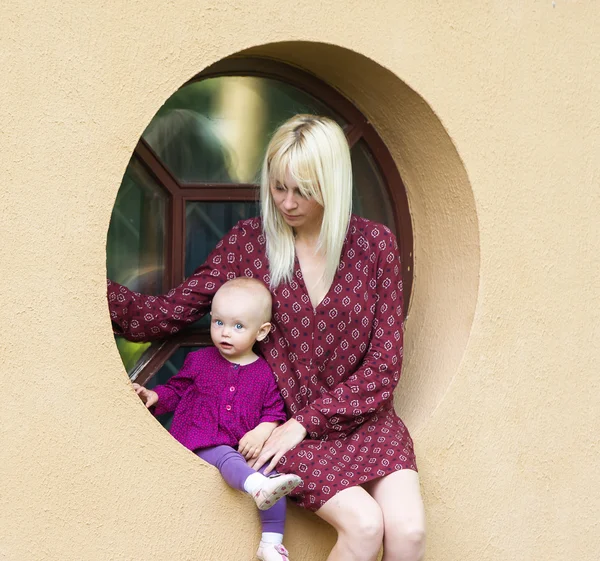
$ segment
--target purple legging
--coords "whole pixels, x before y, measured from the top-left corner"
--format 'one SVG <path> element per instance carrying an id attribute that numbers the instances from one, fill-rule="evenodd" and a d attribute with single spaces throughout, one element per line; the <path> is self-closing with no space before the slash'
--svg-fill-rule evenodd
<path id="1" fill-rule="evenodd" d="M 195 450 L 196 454 L 205 461 L 217 468 L 226 482 L 232 487 L 239 490 L 244 491 L 244 483 L 249 475 L 257 472 L 249 466 L 244 458 L 241 454 L 231 447 L 226 445 L 217 446 Z M 286 510 L 286 501 L 283 499 L 274 504 L 270 509 L 263 511 L 259 511 L 262 529 L 262 532 L 284 533 Z M 264 466 L 258 471 L 262 472 L 266 466 Z"/>

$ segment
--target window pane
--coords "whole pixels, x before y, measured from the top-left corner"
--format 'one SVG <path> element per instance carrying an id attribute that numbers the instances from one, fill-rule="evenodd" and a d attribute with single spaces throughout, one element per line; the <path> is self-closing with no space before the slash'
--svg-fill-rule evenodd
<path id="1" fill-rule="evenodd" d="M 115 341 L 122 361 L 127 372 L 130 376 L 135 366 L 136 366 L 146 350 L 151 346 L 151 342 L 137 342 L 129 341 L 121 336 L 115 335 Z"/>
<path id="2" fill-rule="evenodd" d="M 133 158 L 128 166 L 119 190 L 113 210 L 107 238 L 107 272 L 109 278 L 134 290 L 144 293 L 158 294 L 163 291 L 165 220 L 167 201 L 164 191 L 160 188 L 137 160 Z M 131 342 L 117 335 L 116 341 L 124 366 L 128 372 L 133 368 L 145 350 L 151 344 Z"/>
<path id="3" fill-rule="evenodd" d="M 186 233 L 185 274 L 186 278 L 191 275 L 197 267 L 203 264 L 220 239 L 240 220 L 259 215 L 258 203 L 252 202 L 194 202 L 186 202 Z M 210 328 L 210 317 L 208 314 L 193 324 L 193 327 Z"/>
<path id="4" fill-rule="evenodd" d="M 361 139 L 352 149 L 353 185 L 353 212 L 360 216 L 385 224 L 395 233 L 394 217 L 390 200 L 385 188 L 384 180 L 365 142 Z"/>
<path id="5" fill-rule="evenodd" d="M 200 202 L 194 201 L 186 203 L 186 230 L 185 277 L 190 276 L 198 266 L 202 265 L 219 240 L 240 220 L 253 217 L 259 214 L 258 202 Z"/>
<path id="6" fill-rule="evenodd" d="M 134 158 L 128 166 L 116 199 L 111 218 L 107 241 L 107 273 L 109 278 L 134 290 L 145 293 L 160 294 L 163 288 L 165 227 L 167 198 L 165 193 L 145 170 L 143 166 Z"/>
<path id="7" fill-rule="evenodd" d="M 145 385 L 148 389 L 152 389 L 158 385 L 164 384 L 175 374 L 181 369 L 187 355 L 191 352 L 199 349 L 199 347 L 179 347 L 171 357 L 167 360 L 163 366 Z M 169 413 L 157 417 L 160 423 L 169 431 L 173 417 L 173 413 Z"/>
<path id="8" fill-rule="evenodd" d="M 288 84 L 267 78 L 240 76 L 225 76 L 203 80 L 185 86 L 172 95 L 158 112 L 142 136 L 181 183 L 257 183 L 264 150 L 272 133 L 284 120 L 298 113 L 310 113 L 333 117 L 343 126 L 345 122 L 322 103 L 306 93 Z"/>

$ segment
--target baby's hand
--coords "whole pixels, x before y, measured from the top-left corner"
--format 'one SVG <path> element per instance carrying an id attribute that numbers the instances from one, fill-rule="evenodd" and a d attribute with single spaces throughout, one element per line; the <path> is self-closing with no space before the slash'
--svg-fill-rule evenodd
<path id="1" fill-rule="evenodd" d="M 254 429 L 247 432 L 239 441 L 238 448 L 239 453 L 247 460 L 249 460 L 258 457 L 268 436 L 265 436 L 264 431 Z"/>
<path id="2" fill-rule="evenodd" d="M 151 390 L 149 390 L 142 386 L 136 383 L 133 383 L 133 387 L 137 394 L 145 404 L 148 409 L 158 402 L 159 398 L 157 393 Z"/>

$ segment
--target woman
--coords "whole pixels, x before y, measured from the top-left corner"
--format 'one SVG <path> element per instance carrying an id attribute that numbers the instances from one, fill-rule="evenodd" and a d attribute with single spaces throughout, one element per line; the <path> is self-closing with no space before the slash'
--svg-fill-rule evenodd
<path id="1" fill-rule="evenodd" d="M 352 178 L 349 148 L 342 129 L 331 119 L 300 114 L 286 122 L 275 133 L 266 151 L 261 182 L 261 217 L 239 222 L 218 244 L 205 263 L 181 285 L 160 297 L 140 295 L 109 281 L 109 301 L 116 332 L 136 341 L 157 338 L 176 332 L 205 313 L 216 290 L 228 279 L 246 275 L 263 280 L 271 289 L 274 304 L 273 331 L 260 343 L 260 351 L 275 373 L 290 419 L 273 432 L 252 467 L 299 474 L 305 483 L 291 496 L 335 527 L 339 538 L 327 561 L 374 561 L 383 542 L 383 561 L 417 561 L 423 556 L 424 517 L 412 440 L 393 408 L 393 391 L 399 379 L 402 359 L 402 285 L 396 240 L 388 228 L 351 214 Z"/>

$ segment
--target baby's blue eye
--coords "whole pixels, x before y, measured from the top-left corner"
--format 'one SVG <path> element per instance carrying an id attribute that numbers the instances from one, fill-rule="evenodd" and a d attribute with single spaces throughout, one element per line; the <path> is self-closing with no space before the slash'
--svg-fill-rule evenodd
<path id="1" fill-rule="evenodd" d="M 242 329 L 243 327 L 244 326 L 240 323 L 236 323 L 235 326 L 236 329 Z"/>
<path id="2" fill-rule="evenodd" d="M 223 322 L 222 321 L 217 319 L 214 323 L 218 326 L 222 326 L 223 324 Z"/>

